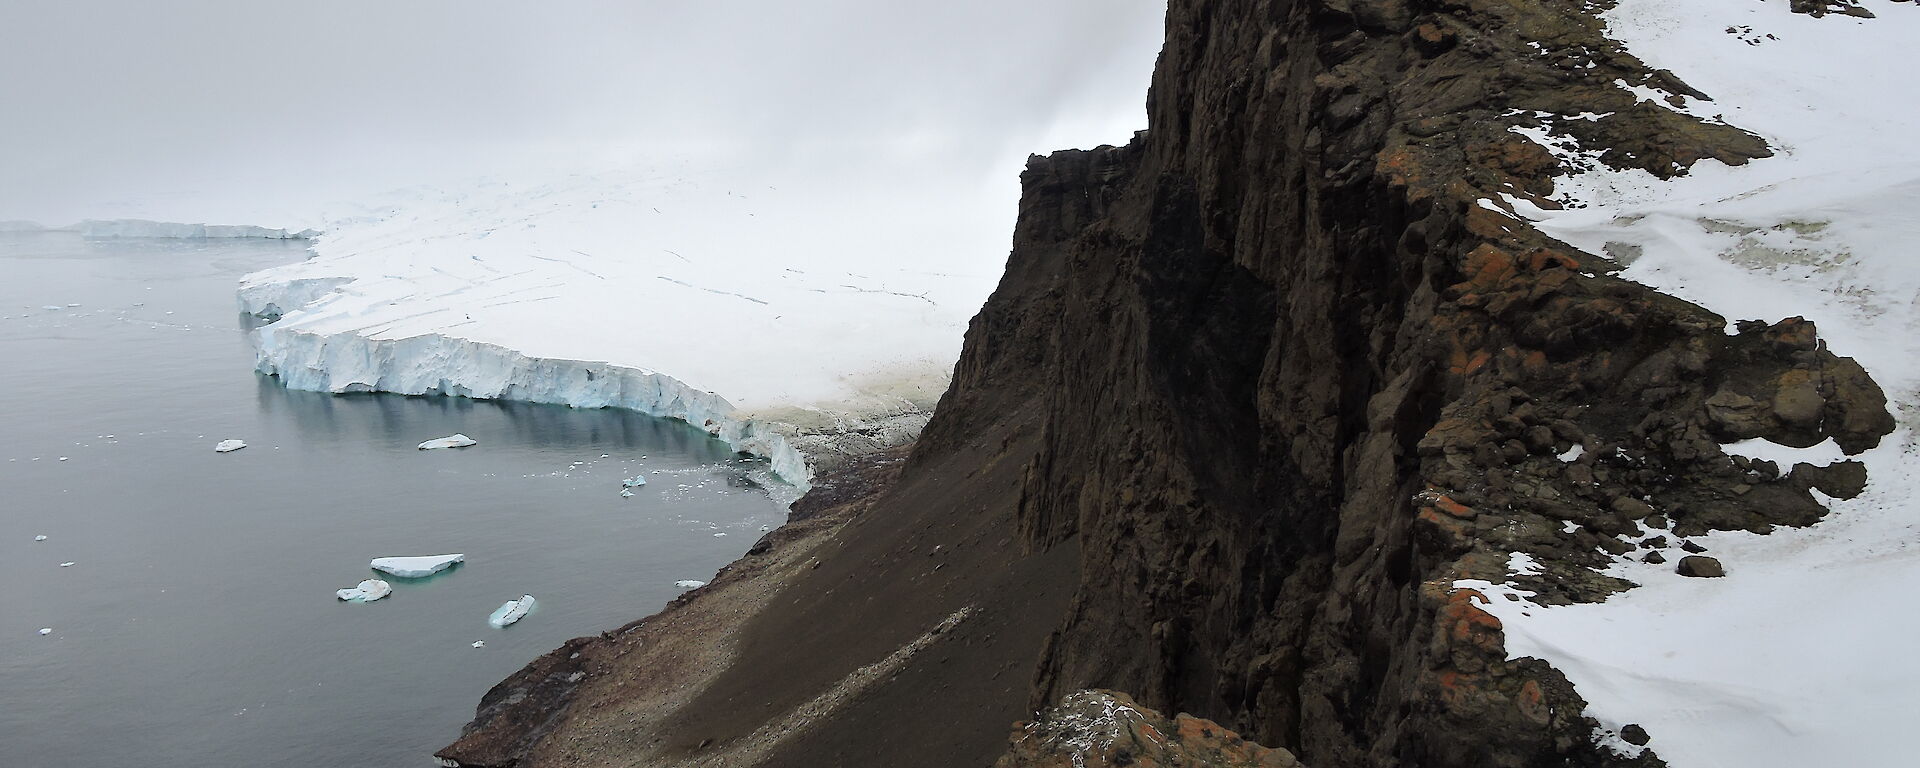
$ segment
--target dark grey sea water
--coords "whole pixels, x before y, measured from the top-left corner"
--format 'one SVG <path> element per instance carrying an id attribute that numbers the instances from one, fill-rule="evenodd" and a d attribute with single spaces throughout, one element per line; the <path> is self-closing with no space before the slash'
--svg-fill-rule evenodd
<path id="1" fill-rule="evenodd" d="M 88 241 L 66 234 L 0 235 L 0 766 L 24 768 L 134 764 L 158 768 L 300 764 L 348 767 L 431 766 L 430 751 L 451 740 L 491 684 L 570 637 L 596 633 L 652 612 L 679 592 L 676 579 L 707 580 L 784 514 L 748 476 L 765 470 L 688 425 L 617 411 L 381 395 L 334 396 L 287 391 L 251 370 L 252 355 L 232 294 L 238 275 L 304 257 L 303 244 L 268 241 Z M 341 604 L 332 593 L 368 577 L 371 557 L 465 552 L 467 563 L 428 580 L 394 583 L 394 595 L 374 604 Z M 504 631 L 487 626 L 488 613 L 525 592 L 539 598 L 536 612 Z M 416 443 L 460 431 L 481 441 L 467 450 L 418 451 Z M 650 483 L 629 500 L 619 496 L 621 478 L 640 472 Z M 223 438 L 243 439 L 250 447 L 227 455 L 211 450 Z"/>

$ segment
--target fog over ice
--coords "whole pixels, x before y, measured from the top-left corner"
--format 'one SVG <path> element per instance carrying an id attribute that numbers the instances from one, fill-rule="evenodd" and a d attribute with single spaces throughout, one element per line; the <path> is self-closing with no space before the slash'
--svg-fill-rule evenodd
<path id="1" fill-rule="evenodd" d="M 896 174 L 990 188 L 1010 204 L 1026 153 L 1124 140 L 1144 123 L 1143 96 L 1160 36 L 1164 2 L 1121 0 L 926 2 L 717 2 L 465 0 L 329 0 L 322 2 L 83 0 L 49 3 L 8 0 L 0 15 L 0 217 L 60 225 L 82 218 L 129 216 L 217 221 L 258 211 L 305 214 L 398 187 L 549 167 L 589 167 L 602 162 L 764 169 L 872 184 Z"/>

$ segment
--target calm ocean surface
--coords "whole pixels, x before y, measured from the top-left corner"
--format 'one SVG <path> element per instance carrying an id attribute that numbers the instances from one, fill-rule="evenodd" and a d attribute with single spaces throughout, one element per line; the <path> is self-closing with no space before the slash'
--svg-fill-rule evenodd
<path id="1" fill-rule="evenodd" d="M 290 392 L 251 370 L 252 355 L 232 291 L 240 274 L 305 257 L 299 241 L 90 241 L 59 234 L 0 235 L 0 765 L 23 768 L 133 764 L 163 768 L 264 765 L 285 761 L 345 768 L 433 765 L 429 752 L 451 741 L 490 685 L 568 638 L 606 630 L 653 612 L 678 593 L 677 579 L 707 580 L 785 515 L 753 479 L 766 476 L 764 462 L 738 460 L 724 444 L 684 424 L 624 412 L 436 398 Z M 424 581 L 393 580 L 393 596 L 367 605 L 338 602 L 332 593 L 371 576 L 370 557 L 465 552 L 467 563 Z M 487 626 L 489 612 L 524 593 L 538 597 L 537 611 L 504 631 Z M 458 432 L 480 441 L 471 449 L 418 451 L 416 443 Z M 650 483 L 631 499 L 619 497 L 621 479 L 643 472 Z M 229 437 L 249 443 L 241 452 L 215 454 L 213 444 Z"/>

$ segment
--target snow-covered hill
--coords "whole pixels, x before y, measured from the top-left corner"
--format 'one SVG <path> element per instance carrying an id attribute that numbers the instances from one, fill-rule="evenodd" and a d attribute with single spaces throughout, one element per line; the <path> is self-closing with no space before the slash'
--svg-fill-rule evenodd
<path id="1" fill-rule="evenodd" d="M 1499 586 L 1486 609 L 1504 622 L 1510 655 L 1548 659 L 1572 679 L 1596 718 L 1613 727 L 1639 723 L 1652 735 L 1651 747 L 1675 768 L 1754 766 L 1890 766 L 1911 764 L 1904 731 L 1920 708 L 1920 659 L 1909 648 L 1920 627 L 1920 462 L 1913 426 L 1920 399 L 1920 145 L 1913 140 L 1920 113 L 1907 63 L 1920 32 L 1920 9 L 1911 3 L 1861 0 L 1877 18 L 1789 13 L 1788 0 L 1623 0 L 1605 15 L 1611 34 L 1652 66 L 1670 69 L 1713 101 L 1686 99 L 1679 109 L 1742 127 L 1767 139 L 1777 155 L 1736 169 L 1705 160 L 1686 177 L 1663 183 L 1643 172 L 1594 171 L 1562 180 L 1561 196 L 1580 205 L 1549 211 L 1509 199 L 1544 230 L 1590 252 L 1609 254 L 1625 264 L 1624 276 L 1705 305 L 1733 320 L 1804 316 L 1816 322 L 1835 353 L 1856 358 L 1885 388 L 1902 429 L 1866 455 L 1871 486 L 1859 499 L 1832 502 L 1832 515 L 1809 529 L 1716 534 L 1702 540 L 1730 572 L 1724 579 L 1688 579 L 1665 567 L 1621 560 L 1612 573 L 1643 585 L 1601 603 L 1542 608 Z"/>

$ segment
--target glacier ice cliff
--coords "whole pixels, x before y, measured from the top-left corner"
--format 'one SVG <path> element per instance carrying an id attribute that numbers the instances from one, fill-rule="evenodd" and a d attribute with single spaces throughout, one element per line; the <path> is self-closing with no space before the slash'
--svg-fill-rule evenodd
<path id="1" fill-rule="evenodd" d="M 441 395 L 563 405 L 582 408 L 615 407 L 683 421 L 704 429 L 738 451 L 769 459 L 777 476 L 805 491 L 809 476 L 806 460 L 781 433 L 765 423 L 735 417 L 735 409 L 719 395 L 694 389 L 667 375 L 599 362 L 532 358 L 501 346 L 436 334 L 389 340 L 352 333 L 326 335 L 283 329 L 276 323 L 256 329 L 257 371 L 278 377 L 288 388 L 331 393 L 382 392 L 412 395 Z M 244 310 L 255 315 L 291 302 L 258 290 L 242 295 L 263 302 L 242 304 Z"/>

